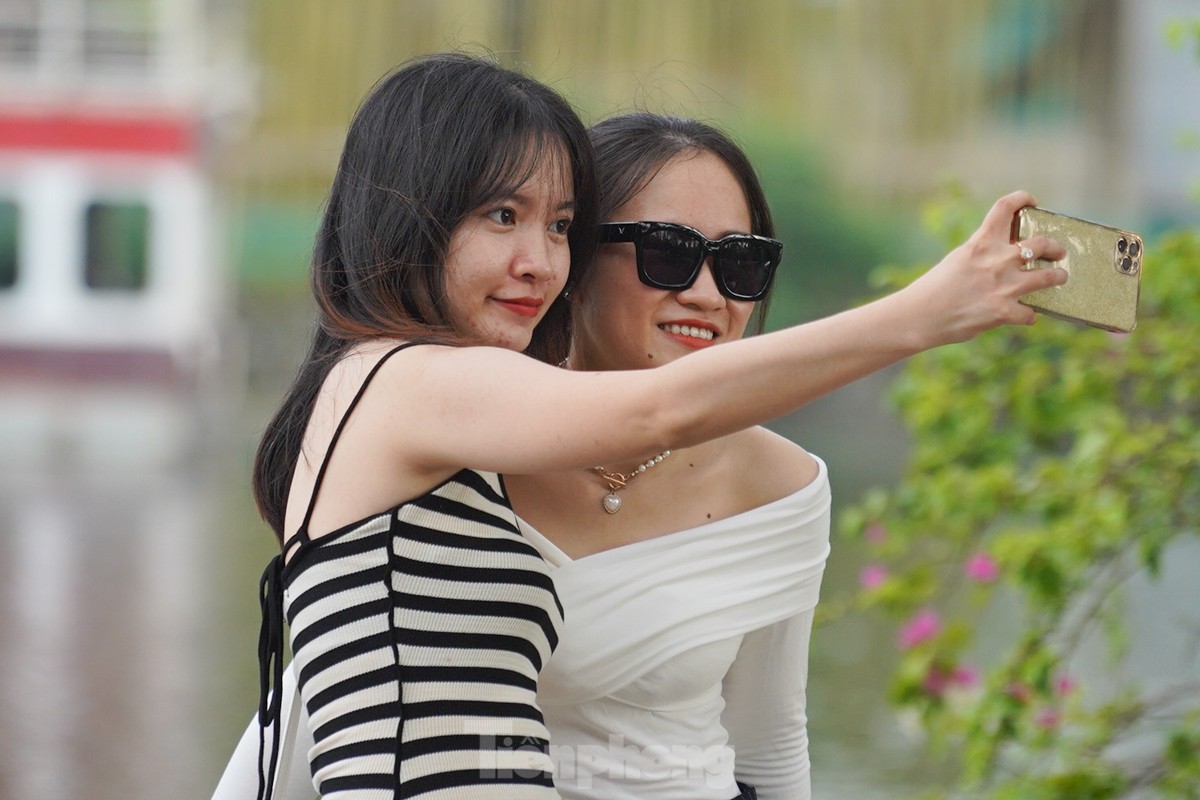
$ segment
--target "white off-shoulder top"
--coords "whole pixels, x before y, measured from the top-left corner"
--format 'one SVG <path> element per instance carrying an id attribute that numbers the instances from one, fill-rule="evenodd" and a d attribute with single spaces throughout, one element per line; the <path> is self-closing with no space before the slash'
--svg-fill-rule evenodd
<path id="1" fill-rule="evenodd" d="M 522 533 L 550 565 L 566 621 L 560 643 L 541 673 L 537 697 L 552 735 L 550 753 L 555 765 L 555 784 L 564 800 L 729 800 L 739 794 L 734 779 L 755 786 L 761 800 L 806 800 L 810 795 L 805 699 L 809 637 L 829 548 L 830 494 L 826 465 L 818 458 L 818 476 L 800 491 L 735 516 L 572 560 L 524 520 L 517 520 Z"/>

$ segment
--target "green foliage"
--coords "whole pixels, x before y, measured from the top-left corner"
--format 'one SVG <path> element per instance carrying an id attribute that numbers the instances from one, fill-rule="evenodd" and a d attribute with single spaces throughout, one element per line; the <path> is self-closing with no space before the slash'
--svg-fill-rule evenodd
<path id="1" fill-rule="evenodd" d="M 1139 797 L 1200 798 L 1200 681 L 1149 698 L 1117 665 L 1127 637 L 1121 589 L 1134 574 L 1155 580 L 1171 543 L 1200 534 L 1200 231 L 1179 231 L 1147 244 L 1138 329 L 1130 335 L 1117 335 L 1046 317 L 1030 328 L 1003 329 L 911 359 L 894 388 L 894 399 L 914 442 L 905 476 L 897 486 L 871 492 L 839 518 L 844 534 L 863 539 L 874 561 L 856 607 L 901 621 L 898 641 L 902 654 L 890 697 L 903 712 L 918 717 L 935 746 L 961 756 L 960 779 L 938 797 L 1067 800 Z M 1105 691 L 1084 686 L 1067 670 L 1082 642 L 1106 636 L 1114 658 Z M 978 215 L 954 195 L 927 210 L 924 221 L 953 243 L 963 239 Z M 981 627 L 997 617 L 1003 608 L 1004 630 L 989 630 L 988 641 L 1003 640 L 1006 651 L 985 665 L 971 665 Z M 875 275 L 881 288 L 894 288 L 925 269 L 885 269 Z"/>
<path id="2" fill-rule="evenodd" d="M 1182 49 L 1190 45 L 1196 58 L 1200 61 L 1200 19 L 1174 19 L 1167 24 L 1165 33 L 1168 46 L 1174 49 Z"/>
<path id="3" fill-rule="evenodd" d="M 781 136 L 764 124 L 762 132 L 751 137 L 746 147 L 767 195 L 778 237 L 784 242 L 784 259 L 777 274 L 768 327 L 773 329 L 836 312 L 864 294 L 868 285 L 869 266 L 884 258 L 911 257 L 917 252 L 915 237 L 904 228 L 899 215 L 863 212 L 861 203 L 853 203 L 838 195 L 835 179 L 825 166 L 827 156 L 815 148 Z"/>

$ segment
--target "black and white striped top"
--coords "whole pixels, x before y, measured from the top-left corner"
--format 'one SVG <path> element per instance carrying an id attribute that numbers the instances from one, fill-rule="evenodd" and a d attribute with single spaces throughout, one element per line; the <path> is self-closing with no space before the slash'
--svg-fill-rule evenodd
<path id="1" fill-rule="evenodd" d="M 558 640 L 563 614 L 544 560 L 520 533 L 499 476 L 465 469 L 419 498 L 312 540 L 306 536 L 286 566 L 276 568 L 302 695 L 316 740 L 308 756 L 315 784 L 324 799 L 365 800 L 420 797 L 424 800 L 529 800 L 558 798 L 552 783 L 547 731 L 536 698 L 537 678 Z M 340 423 L 317 477 L 314 499 L 339 433 L 378 367 L 377 363 Z M 314 505 L 311 501 L 301 532 L 305 532 Z"/>

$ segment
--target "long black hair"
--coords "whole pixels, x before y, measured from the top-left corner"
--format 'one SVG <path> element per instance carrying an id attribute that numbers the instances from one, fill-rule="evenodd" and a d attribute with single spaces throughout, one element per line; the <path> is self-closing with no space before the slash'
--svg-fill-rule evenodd
<path id="1" fill-rule="evenodd" d="M 323 382 L 336 361 L 358 342 L 380 337 L 458 344 L 471 344 L 468 334 L 452 326 L 445 298 L 445 263 L 451 234 L 472 210 L 515 192 L 547 158 L 560 162 L 571 177 L 575 207 L 568 240 L 572 266 L 567 287 L 580 281 L 593 262 L 598 217 L 592 151 L 584 125 L 568 103 L 550 87 L 488 59 L 460 53 L 442 53 L 410 61 L 376 83 L 353 117 L 316 237 L 311 268 L 312 288 L 318 307 L 318 321 L 308 353 L 291 388 L 258 445 L 251 482 L 259 511 L 281 540 L 288 494 L 308 420 Z M 566 356 L 571 336 L 569 303 L 562 295 L 554 300 L 532 338 L 526 353 L 554 364 Z"/>
<path id="2" fill-rule="evenodd" d="M 755 169 L 743 150 L 726 133 L 702 121 L 641 111 L 613 116 L 591 126 L 589 133 L 595 153 L 596 177 L 600 200 L 599 217 L 600 221 L 610 221 L 613 213 L 635 197 L 672 158 L 681 154 L 709 152 L 721 159 L 730 169 L 742 187 L 750 212 L 751 234 L 774 237 L 775 231 L 768 203 Z M 762 333 L 770 299 L 769 295 L 757 303 L 750 327 L 754 333 Z"/>

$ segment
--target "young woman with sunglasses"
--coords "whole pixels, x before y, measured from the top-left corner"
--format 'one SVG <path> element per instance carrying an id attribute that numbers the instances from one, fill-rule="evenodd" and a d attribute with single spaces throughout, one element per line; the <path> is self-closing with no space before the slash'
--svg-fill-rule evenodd
<path id="1" fill-rule="evenodd" d="M 1045 238 L 1012 244 L 1008 220 L 1033 198 L 1019 192 L 999 200 L 975 235 L 914 284 L 882 301 L 786 331 L 737 342 L 779 259 L 766 207 L 749 166 L 702 140 L 640 153 L 625 121 L 614 121 L 595 130 L 611 212 L 594 279 L 576 269 L 578 343 L 565 370 L 514 353 L 532 342 L 533 324 L 567 281 L 566 253 L 576 254 L 592 217 L 588 180 L 572 141 L 544 132 L 542 150 L 519 147 L 499 168 L 503 187 L 455 218 L 440 244 L 444 297 L 428 279 L 408 301 L 387 308 L 410 324 L 373 316 L 377 295 L 408 274 L 400 259 L 381 260 L 370 237 L 346 241 L 344 225 L 364 212 L 338 192 L 347 180 L 380 195 L 390 212 L 372 222 L 377 237 L 417 208 L 409 182 L 342 160 L 315 261 L 323 325 L 341 336 L 321 335 L 261 450 L 255 478 L 263 513 L 285 540 L 286 566 L 266 583 L 284 585 L 301 692 L 310 720 L 300 726 L 315 785 L 322 796 L 474 798 L 551 796 L 546 739 L 532 691 L 560 630 L 543 556 L 556 566 L 575 615 L 559 669 L 543 688 L 548 721 L 557 719 L 574 754 L 556 753 L 564 796 L 732 798 L 734 774 L 794 795 L 807 785 L 803 725 L 803 662 L 827 540 L 825 469 L 815 457 L 754 426 L 920 350 L 968 338 L 996 325 L 1034 321 L 1017 296 L 1064 280 L 1061 270 L 1023 271 L 1021 248 L 1053 260 L 1063 249 Z M 351 141 L 409 157 L 392 138 L 422 127 L 413 121 Z M 238 797 L 247 771 L 244 740 L 215 797 Z M 365 282 L 343 269 L 328 277 L 322 252 L 376 267 Z M 702 774 L 660 776 L 662 748 L 687 758 Z M 380 629 L 371 667 L 362 664 L 364 621 Z M 288 688 L 262 705 L 267 722 L 277 717 Z M 722 762 L 726 727 L 734 737 L 736 765 Z M 365 575 L 371 597 L 341 588 Z M 519 526 L 508 505 L 509 491 L 526 518 Z M 438 334 L 451 343 L 404 346 Z M 678 559 L 656 552 L 692 543 Z M 311 796 L 293 779 L 287 797 Z M 530 347 L 554 362 L 552 347 Z"/>
<path id="2" fill-rule="evenodd" d="M 700 800 L 726 800 L 752 785 L 762 800 L 810 797 L 805 704 L 809 636 L 829 544 L 830 492 L 824 463 L 797 445 L 758 426 L 656 455 L 652 460 L 505 479 L 522 530 L 551 566 L 567 620 L 556 652 L 542 672 L 538 696 L 551 737 L 556 786 L 565 799 L 645 800 L 684 797 Z M 578 370 L 626 370 L 660 366 L 741 339 L 755 316 L 759 329 L 781 253 L 764 193 L 749 159 L 725 134 L 701 122 L 641 113 L 612 118 L 593 126 L 602 226 L 596 268 L 574 290 L 574 339 L 568 367 Z"/>

